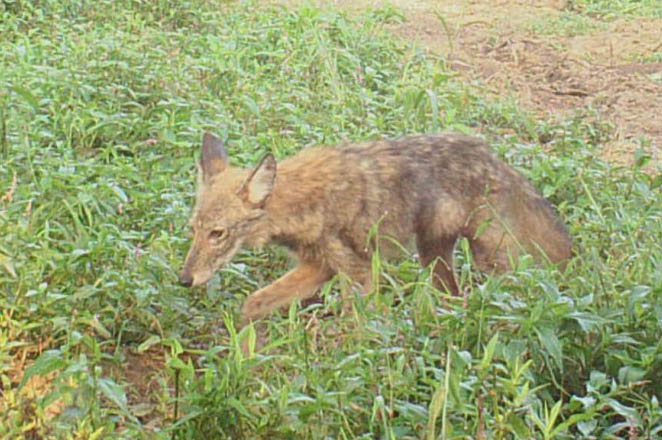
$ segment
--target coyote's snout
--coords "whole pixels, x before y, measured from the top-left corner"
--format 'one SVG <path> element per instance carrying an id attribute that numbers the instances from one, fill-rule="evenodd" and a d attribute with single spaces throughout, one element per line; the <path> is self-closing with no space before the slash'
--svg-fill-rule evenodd
<path id="1" fill-rule="evenodd" d="M 179 282 L 186 287 L 204 284 L 243 247 L 260 247 L 272 241 L 289 248 L 299 261 L 297 267 L 270 285 L 255 292 L 247 298 L 242 311 L 243 322 L 262 317 L 296 299 L 311 297 L 322 284 L 338 273 L 343 273 L 362 285 L 365 291 L 371 290 L 371 256 L 378 243 L 367 240 L 371 228 L 378 224 L 379 252 L 387 251 L 393 239 L 404 244 L 415 241 L 421 263 L 432 267 L 435 286 L 458 294 L 453 265 L 453 247 L 459 236 L 468 238 L 477 266 L 483 270 L 505 270 L 524 252 L 541 260 L 560 264 L 571 256 L 571 241 L 551 207 L 521 175 L 491 154 L 486 144 L 479 139 L 458 134 L 417 136 L 330 148 L 309 148 L 277 165 L 273 156 L 269 153 L 251 170 L 231 167 L 221 141 L 207 132 L 203 137 L 196 202 L 190 223 L 194 236 Z"/>

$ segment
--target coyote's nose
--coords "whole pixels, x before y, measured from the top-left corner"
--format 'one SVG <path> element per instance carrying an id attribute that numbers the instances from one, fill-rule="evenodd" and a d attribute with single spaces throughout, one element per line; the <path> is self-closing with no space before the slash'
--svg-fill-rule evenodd
<path id="1" fill-rule="evenodd" d="M 184 273 L 180 274 L 179 281 L 180 285 L 181 285 L 185 287 L 191 287 L 193 283 L 193 278 L 188 274 L 182 274 Z"/>

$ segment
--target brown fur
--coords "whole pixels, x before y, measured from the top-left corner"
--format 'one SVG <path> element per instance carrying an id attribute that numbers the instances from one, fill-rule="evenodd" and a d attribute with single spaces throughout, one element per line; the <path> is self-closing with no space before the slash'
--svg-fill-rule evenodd
<path id="1" fill-rule="evenodd" d="M 434 282 L 438 288 L 458 294 L 453 265 L 453 247 L 459 236 L 468 238 L 477 266 L 484 271 L 507 270 L 522 252 L 556 263 L 562 263 L 571 256 L 571 241 L 551 207 L 520 174 L 491 154 L 484 141 L 460 134 L 426 135 L 348 145 L 341 147 L 308 148 L 277 164 L 270 153 L 252 170 L 230 167 L 221 141 L 207 133 L 203 139 L 198 195 L 191 222 L 195 236 L 180 278 L 182 285 L 202 285 L 243 246 L 262 246 L 272 241 L 289 248 L 298 259 L 298 266 L 277 281 L 247 297 L 242 312 L 244 322 L 260 318 L 298 298 L 308 298 L 337 273 L 343 273 L 364 286 L 365 292 L 371 289 L 371 256 L 378 244 L 381 253 L 392 251 L 391 238 L 405 245 L 414 239 L 422 265 L 433 265 Z M 368 241 L 369 233 L 376 224 L 380 239 Z"/>

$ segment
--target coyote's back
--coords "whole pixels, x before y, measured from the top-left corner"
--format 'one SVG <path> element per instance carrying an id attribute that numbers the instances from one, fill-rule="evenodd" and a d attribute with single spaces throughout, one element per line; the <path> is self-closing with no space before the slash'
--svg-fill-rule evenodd
<path id="1" fill-rule="evenodd" d="M 258 318 L 296 298 L 307 298 L 336 273 L 344 273 L 370 290 L 371 256 L 379 244 L 381 252 L 394 240 L 403 244 L 415 242 L 422 265 L 432 265 L 436 285 L 456 294 L 458 290 L 453 270 L 453 247 L 459 236 L 468 238 L 477 264 L 482 270 L 505 270 L 525 252 L 543 261 L 562 263 L 570 257 L 571 243 L 566 231 L 552 208 L 519 173 L 492 155 L 484 142 L 476 138 L 457 134 L 416 136 L 344 146 L 339 148 L 309 148 L 277 164 L 269 154 L 252 171 L 229 167 L 226 152 L 218 139 L 207 133 L 203 140 L 200 183 L 192 223 L 196 235 L 180 278 L 185 285 L 202 284 L 242 246 L 259 246 L 272 241 L 290 248 L 300 261 L 298 267 L 274 283 L 256 292 L 247 299 L 243 311 L 245 320 Z"/>

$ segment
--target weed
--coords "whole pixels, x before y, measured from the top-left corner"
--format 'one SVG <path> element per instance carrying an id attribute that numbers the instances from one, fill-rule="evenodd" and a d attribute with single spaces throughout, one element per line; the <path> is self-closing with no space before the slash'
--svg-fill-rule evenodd
<path id="1" fill-rule="evenodd" d="M 556 17 L 542 19 L 537 21 L 530 25 L 531 31 L 536 34 L 545 35 L 561 35 L 567 37 L 572 37 L 580 35 L 586 35 L 599 30 L 605 30 L 609 27 L 607 24 L 590 16 L 566 12 Z"/>
<path id="2" fill-rule="evenodd" d="M 627 17 L 654 17 L 658 18 L 662 17 L 662 8 L 657 0 L 571 0 L 566 3 L 566 9 L 573 12 L 601 18 L 609 21 L 620 18 Z"/>
<path id="3" fill-rule="evenodd" d="M 0 118 L 2 123 L 0 181 L 0 434 L 4 438 L 430 438 L 443 433 L 448 438 L 657 438 L 662 432 L 659 380 L 662 369 L 662 258 L 658 241 L 662 233 L 662 178 L 645 172 L 649 156 L 641 150 L 632 168 L 618 168 L 601 161 L 597 152 L 612 130 L 587 118 L 536 121 L 510 103 L 486 101 L 444 69 L 444 61 L 390 38 L 381 25 L 399 17 L 390 8 L 351 19 L 332 9 L 290 9 L 213 1 L 17 1 L 0 3 Z M 351 313 L 342 313 L 336 283 L 327 284 L 319 302 L 263 322 L 258 333 L 267 336 L 262 347 L 252 326 L 237 333 L 233 322 L 243 295 L 286 271 L 288 263 L 281 249 L 243 253 L 206 287 L 188 291 L 177 286 L 176 275 L 188 243 L 186 224 L 194 191 L 193 153 L 205 128 L 222 135 L 238 164 L 252 163 L 267 150 L 282 158 L 307 145 L 445 130 L 483 131 L 503 158 L 520 169 L 557 205 L 575 240 L 576 256 L 565 274 L 535 268 L 524 259 L 517 270 L 501 277 L 485 277 L 475 272 L 465 242 L 456 249 L 466 300 L 442 297 L 430 287 L 429 274 L 408 257 L 398 263 L 374 262 L 380 296 L 357 298 Z M 253 348 L 251 357 L 238 349 L 246 339 Z"/>

